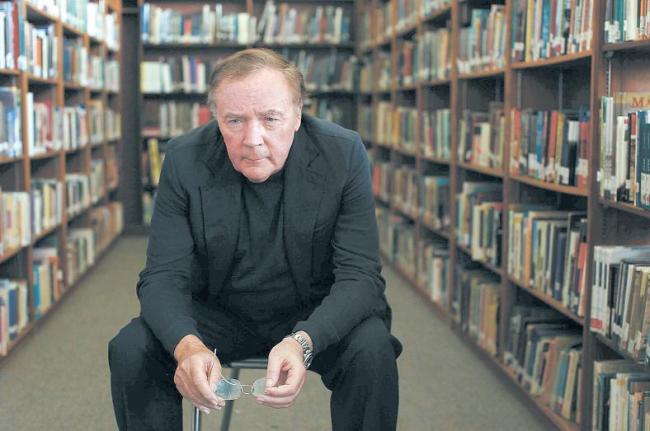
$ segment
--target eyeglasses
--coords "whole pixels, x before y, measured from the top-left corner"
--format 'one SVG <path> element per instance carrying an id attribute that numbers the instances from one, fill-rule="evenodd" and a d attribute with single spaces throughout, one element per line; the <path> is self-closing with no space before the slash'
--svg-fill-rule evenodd
<path id="1" fill-rule="evenodd" d="M 259 396 L 263 394 L 266 388 L 266 378 L 261 378 L 254 381 L 252 385 L 244 385 L 239 380 L 232 378 L 227 378 L 222 375 L 214 391 L 215 394 L 224 400 L 234 400 L 238 399 L 243 395 L 250 395 Z M 214 364 L 214 360 L 211 364 L 208 374 L 211 374 Z M 216 348 L 214 353 L 216 357 Z"/>
<path id="2" fill-rule="evenodd" d="M 220 397 L 224 400 L 234 400 L 238 399 L 243 395 L 251 395 L 258 396 L 263 395 L 266 388 L 266 378 L 261 378 L 254 381 L 252 385 L 244 385 L 239 380 L 232 378 L 226 378 L 222 376 L 217 385 L 214 391 L 216 395 Z"/>

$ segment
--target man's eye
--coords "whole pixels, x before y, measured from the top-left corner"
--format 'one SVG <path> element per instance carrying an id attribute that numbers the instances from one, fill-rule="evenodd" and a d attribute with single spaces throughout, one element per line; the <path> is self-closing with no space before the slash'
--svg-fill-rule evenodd
<path id="1" fill-rule="evenodd" d="M 274 117 L 267 117 L 266 120 L 268 122 L 274 122 L 279 121 L 279 119 Z"/>
<path id="2" fill-rule="evenodd" d="M 228 122 L 230 124 L 238 124 L 242 121 L 238 119 L 229 119 Z"/>

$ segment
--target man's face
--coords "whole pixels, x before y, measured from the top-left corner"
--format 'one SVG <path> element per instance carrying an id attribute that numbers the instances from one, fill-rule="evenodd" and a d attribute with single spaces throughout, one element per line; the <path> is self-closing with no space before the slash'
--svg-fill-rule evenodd
<path id="1" fill-rule="evenodd" d="M 274 69 L 263 69 L 238 80 L 229 79 L 222 82 L 215 90 L 217 120 L 231 161 L 236 171 L 241 173 L 252 182 L 264 182 L 273 174 L 281 170 L 285 163 L 294 138 L 294 134 L 300 126 L 300 112 L 284 75 Z"/>

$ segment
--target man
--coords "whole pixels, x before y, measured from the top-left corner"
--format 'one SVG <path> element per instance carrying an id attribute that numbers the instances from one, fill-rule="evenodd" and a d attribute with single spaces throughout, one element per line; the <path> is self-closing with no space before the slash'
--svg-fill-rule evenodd
<path id="1" fill-rule="evenodd" d="M 367 155 L 358 134 L 335 125 L 301 115 L 304 86 L 300 72 L 286 60 L 269 50 L 251 49 L 234 54 L 219 64 L 212 73 L 208 100 L 216 120 L 170 142 L 161 175 L 144 270 L 136 287 L 142 312 L 109 343 L 112 392 L 117 422 L 121 430 L 181 430 L 182 424 L 181 398 L 186 397 L 206 413 L 225 404 L 213 391 L 221 375 L 221 363 L 268 354 L 267 387 L 264 394 L 255 398 L 259 404 L 277 408 L 292 406 L 303 385 L 307 367 L 318 373 L 330 391 L 333 430 L 395 430 L 398 402 L 396 359 L 402 346 L 389 332 L 390 310 L 386 302 L 378 254 L 376 222 Z"/>

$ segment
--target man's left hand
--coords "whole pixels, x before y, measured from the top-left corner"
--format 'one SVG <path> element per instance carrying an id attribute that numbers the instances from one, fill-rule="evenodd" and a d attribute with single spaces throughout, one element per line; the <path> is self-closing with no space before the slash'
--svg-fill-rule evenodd
<path id="1" fill-rule="evenodd" d="M 272 349 L 268 357 L 267 382 L 265 393 L 257 398 L 257 403 L 275 408 L 285 408 L 293 405 L 304 383 L 306 376 L 306 370 L 303 361 L 303 352 L 302 348 L 298 342 L 291 338 L 285 338 Z"/>

